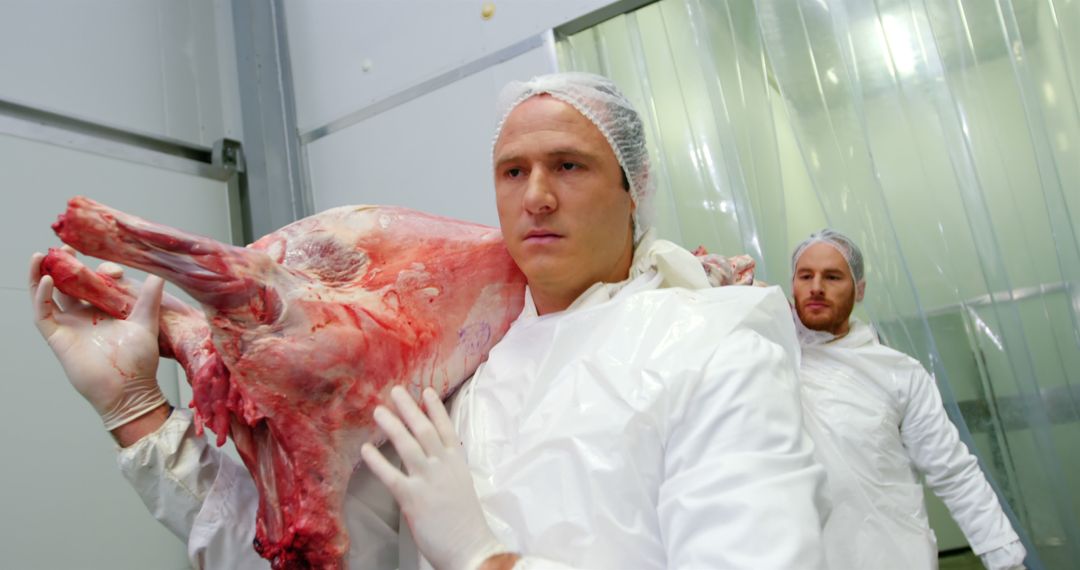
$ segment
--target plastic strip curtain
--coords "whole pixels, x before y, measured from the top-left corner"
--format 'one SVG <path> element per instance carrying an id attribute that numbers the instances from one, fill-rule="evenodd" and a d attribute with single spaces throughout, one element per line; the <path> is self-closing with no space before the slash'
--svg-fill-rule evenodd
<path id="1" fill-rule="evenodd" d="M 1080 385 L 1080 250 L 1077 239 L 1080 217 L 1080 4 L 1075 0 L 757 0 L 664 0 L 560 43 L 563 66 L 606 73 L 623 86 L 647 113 L 660 174 L 658 227 L 665 236 L 692 247 L 702 243 L 722 253 L 748 252 L 758 257 L 761 277 L 787 284 L 789 249 L 820 221 L 848 233 L 861 243 L 868 261 L 869 290 L 862 308 L 889 344 L 920 359 L 935 375 L 950 415 L 1010 506 L 1030 552 L 1029 568 L 1080 568 Z"/>
<path id="2" fill-rule="evenodd" d="M 688 2 L 659 2 L 565 39 L 558 44 L 562 67 L 603 73 L 615 80 L 642 111 L 647 123 L 657 191 L 655 224 L 663 236 L 693 248 L 699 245 L 723 254 L 749 253 L 759 262 L 757 276 L 770 283 L 785 279 L 787 238 L 785 224 L 773 224 L 768 232 L 760 231 L 762 220 L 774 215 L 784 219 L 783 184 L 775 137 L 771 128 L 774 93 L 769 89 L 765 61 L 755 25 L 745 26 L 746 20 L 753 21 L 754 6 L 747 2 L 692 1 Z M 742 54 L 737 59 L 723 55 L 734 52 Z"/>

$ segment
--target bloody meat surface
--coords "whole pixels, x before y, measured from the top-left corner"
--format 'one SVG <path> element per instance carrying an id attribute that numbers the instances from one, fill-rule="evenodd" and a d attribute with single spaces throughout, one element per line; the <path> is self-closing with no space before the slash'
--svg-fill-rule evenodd
<path id="1" fill-rule="evenodd" d="M 497 229 L 394 207 L 340 207 L 300 220 L 241 248 L 143 220 L 78 196 L 53 226 L 60 239 L 83 253 L 154 273 L 179 286 L 202 305 L 201 312 L 172 297 L 163 301 L 159 342 L 163 355 L 176 358 L 184 367 L 193 388 L 197 427 L 210 426 L 221 445 L 229 434 L 258 487 L 260 500 L 254 548 L 276 568 L 343 569 L 349 545 L 342 512 L 344 493 L 363 443 L 379 439 L 371 414 L 393 386 L 404 385 L 415 397 L 429 385 L 445 397 L 474 372 L 522 308 L 525 280 L 510 257 Z M 53 276 L 59 290 L 89 302 L 116 317 L 125 317 L 135 298 L 131 288 L 94 273 L 58 248 L 43 260 L 43 272 Z"/>

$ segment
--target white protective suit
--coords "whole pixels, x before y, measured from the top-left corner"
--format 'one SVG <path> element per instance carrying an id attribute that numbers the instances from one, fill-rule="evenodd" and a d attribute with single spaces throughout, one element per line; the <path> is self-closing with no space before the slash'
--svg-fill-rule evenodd
<path id="1" fill-rule="evenodd" d="M 596 284 L 564 312 L 538 317 L 529 296 L 520 316 L 455 400 L 450 412 L 462 439 L 481 503 L 497 539 L 526 556 L 517 568 L 819 568 L 823 560 L 817 501 L 824 475 L 801 428 L 796 376 L 798 348 L 785 297 L 779 289 L 742 287 L 707 288 L 701 265 L 686 251 L 663 241 L 651 241 L 636 253 L 630 279 L 617 284 Z M 246 471 L 193 435 L 189 414 L 177 411 L 159 431 L 121 452 L 120 466 L 157 518 L 187 542 L 192 564 L 202 568 L 267 568 L 250 547 L 258 497 Z M 392 500 L 363 466 L 351 481 L 346 509 L 351 545 L 350 568 L 424 568 L 408 540 L 397 541 L 398 515 Z"/>
<path id="2" fill-rule="evenodd" d="M 1014 568 L 1021 564 L 1026 553 L 989 484 L 946 414 L 933 379 L 915 359 L 880 344 L 872 328 L 853 319 L 849 334 L 830 343 L 805 337 L 800 377 L 805 424 L 815 443 L 815 455 L 827 470 L 827 495 L 832 506 L 824 530 L 826 558 L 831 570 L 876 569 L 916 570 L 937 568 L 936 540 L 928 522 L 919 474 L 947 507 L 973 548 L 989 568 Z"/>

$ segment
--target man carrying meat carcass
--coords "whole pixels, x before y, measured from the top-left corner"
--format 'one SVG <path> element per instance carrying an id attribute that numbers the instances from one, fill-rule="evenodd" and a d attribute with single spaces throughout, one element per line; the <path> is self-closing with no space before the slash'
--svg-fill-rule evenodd
<path id="1" fill-rule="evenodd" d="M 446 409 L 430 389 L 422 395 L 423 410 L 399 387 L 374 416 L 391 443 L 381 450 L 366 445 L 346 498 L 351 568 L 433 568 L 453 570 L 548 568 L 819 568 L 823 563 L 818 495 L 824 478 L 801 427 L 796 375 L 799 349 L 786 300 L 778 288 L 710 287 L 701 265 L 690 252 L 653 236 L 646 214 L 653 185 L 640 115 L 610 80 L 590 74 L 563 73 L 509 84 L 501 95 L 493 155 L 497 211 L 507 248 L 529 282 L 522 313 Z M 30 266 L 37 323 L 74 385 L 100 413 L 121 446 L 119 465 L 157 518 L 187 542 L 191 563 L 202 568 L 266 568 L 251 546 L 258 498 L 249 473 L 194 433 L 190 412 L 170 409 L 156 386 L 158 279 L 149 279 L 129 320 L 100 322 L 89 334 L 88 316 L 60 311 L 52 302 L 52 281 L 40 279 L 36 256 Z M 118 378 L 115 357 L 136 374 Z"/>

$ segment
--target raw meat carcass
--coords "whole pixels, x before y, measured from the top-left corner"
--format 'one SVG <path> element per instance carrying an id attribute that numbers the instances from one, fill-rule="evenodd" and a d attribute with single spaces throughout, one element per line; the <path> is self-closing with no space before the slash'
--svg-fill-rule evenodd
<path id="1" fill-rule="evenodd" d="M 207 411 L 196 415 L 198 432 L 202 433 L 203 419 L 212 417 L 216 420 L 210 424 L 218 435 L 217 445 L 223 445 L 230 426 L 230 416 L 228 410 L 229 372 L 213 344 L 209 325 L 203 312 L 188 305 L 166 292 L 162 297 L 159 328 L 159 349 L 162 356 L 175 359 L 180 363 L 193 387 L 193 408 Z M 59 290 L 72 297 L 90 302 L 114 318 L 126 319 L 135 305 L 137 292 L 129 280 L 113 280 L 91 270 L 66 251 L 54 248 L 50 250 L 41 263 L 42 273 L 51 276 Z"/>
<path id="2" fill-rule="evenodd" d="M 362 444 L 378 438 L 371 413 L 395 385 L 404 385 L 414 396 L 430 385 L 445 397 L 474 371 L 522 308 L 525 280 L 509 255 L 498 230 L 394 207 L 341 207 L 300 220 L 242 249 L 142 220 L 84 198 L 75 198 L 53 227 L 62 240 L 85 254 L 145 270 L 176 284 L 202 304 L 205 316 L 174 299 L 164 302 L 160 343 L 164 354 L 178 358 L 192 382 L 197 419 L 222 437 L 229 432 L 261 495 L 254 548 L 276 568 L 342 568 L 349 548 L 341 510 L 344 493 Z M 91 302 L 114 316 L 124 316 L 132 301 L 132 292 L 89 271 L 64 251 L 52 250 L 42 265 L 61 291 Z"/>
<path id="3" fill-rule="evenodd" d="M 702 264 L 709 282 L 712 287 L 731 285 L 755 285 L 754 275 L 756 264 L 755 260 L 747 254 L 727 257 L 709 253 L 704 246 L 700 246 L 692 252 Z"/>

